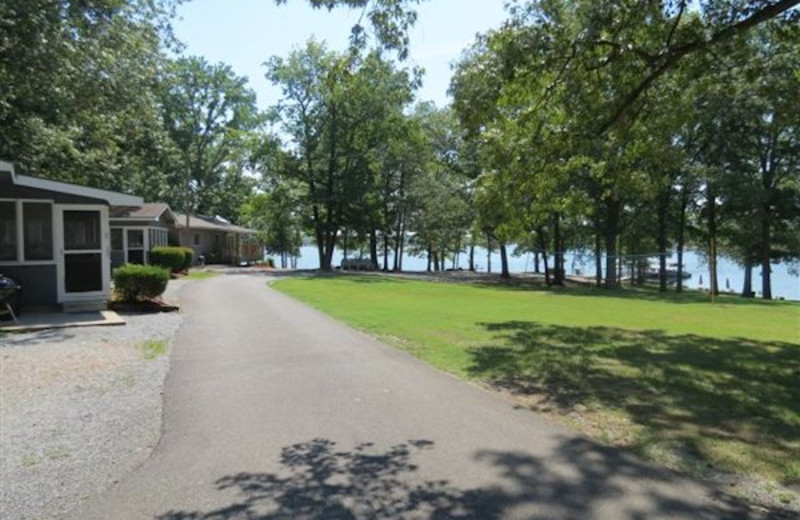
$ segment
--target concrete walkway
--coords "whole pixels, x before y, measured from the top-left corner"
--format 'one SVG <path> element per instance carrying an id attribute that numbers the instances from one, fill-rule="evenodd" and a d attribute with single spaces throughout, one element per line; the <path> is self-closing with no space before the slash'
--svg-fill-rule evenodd
<path id="1" fill-rule="evenodd" d="M 74 519 L 172 519 L 348 520 L 353 519 L 564 519 L 749 518 L 755 516 L 699 484 L 640 462 L 634 457 L 600 445 L 528 411 L 514 409 L 508 402 L 424 365 L 408 355 L 373 340 L 265 286 L 267 277 L 248 274 L 223 276 L 184 287 L 180 300 L 187 319 L 172 351 L 171 370 L 166 382 L 163 438 L 147 463 L 104 495 L 74 512 Z"/>

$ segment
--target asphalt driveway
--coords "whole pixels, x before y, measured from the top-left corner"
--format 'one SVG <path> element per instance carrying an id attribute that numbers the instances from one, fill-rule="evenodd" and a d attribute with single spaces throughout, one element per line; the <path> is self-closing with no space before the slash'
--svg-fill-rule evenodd
<path id="1" fill-rule="evenodd" d="M 184 287 L 180 298 L 187 319 L 174 345 L 164 395 L 164 429 L 161 441 L 146 464 L 99 498 L 74 511 L 75 519 L 260 519 L 266 520 L 427 519 L 555 519 L 756 518 L 755 514 L 695 482 L 641 462 L 633 456 L 605 447 L 476 387 L 453 378 L 266 287 L 265 276 L 248 274 L 222 276 Z"/>

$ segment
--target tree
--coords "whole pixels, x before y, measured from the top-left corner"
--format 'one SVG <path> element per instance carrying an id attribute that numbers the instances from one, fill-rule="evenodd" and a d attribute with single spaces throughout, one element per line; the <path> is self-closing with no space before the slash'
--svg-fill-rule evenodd
<path id="1" fill-rule="evenodd" d="M 280 266 L 285 269 L 290 263 L 290 259 L 298 257 L 302 243 L 302 229 L 298 197 L 292 186 L 287 181 L 276 184 L 269 192 L 251 195 L 241 207 L 241 220 L 249 226 L 259 231 L 259 237 L 263 242 L 268 254 L 280 256 Z"/>
<path id="2" fill-rule="evenodd" d="M 0 2 L 0 82 L 4 87 L 0 93 L 0 156 L 20 162 L 26 170 L 35 175 L 105 188 L 132 191 L 155 198 L 167 185 L 161 167 L 170 155 L 170 144 L 161 123 L 154 87 L 166 60 L 164 50 L 172 45 L 170 21 L 175 3 L 171 0 L 101 0 L 90 2 L 62 0 L 32 0 L 23 2 Z"/>
<path id="3" fill-rule="evenodd" d="M 287 59 L 275 57 L 269 60 L 267 77 L 282 89 L 283 99 L 276 109 L 282 126 L 301 160 L 294 177 L 303 187 L 303 203 L 308 209 L 308 225 L 316 239 L 321 269 L 331 270 L 333 254 L 340 234 L 348 228 L 364 232 L 368 227 L 375 229 L 374 214 L 378 206 L 370 198 L 375 192 L 375 153 L 387 140 L 387 124 L 411 98 L 412 80 L 407 72 L 397 70 L 376 51 L 365 56 L 328 52 L 324 46 L 312 40 L 304 48 L 293 51 Z"/>
<path id="4" fill-rule="evenodd" d="M 160 91 L 160 97 L 166 129 L 177 151 L 179 160 L 174 170 L 169 172 L 170 184 L 173 188 L 167 199 L 170 204 L 188 213 L 218 215 L 235 220 L 239 206 L 252 188 L 253 182 L 246 179 L 243 174 L 252 146 L 254 134 L 263 121 L 257 110 L 255 93 L 247 87 L 246 78 L 236 76 L 228 65 L 211 65 L 202 58 L 186 57 L 175 60 L 166 71 Z M 231 195 L 234 200 L 224 202 Z"/>
<path id="5" fill-rule="evenodd" d="M 417 15 L 412 6 L 420 3 L 421 0 L 306 0 L 313 8 L 332 10 L 338 7 L 345 7 L 353 9 L 361 9 L 361 15 L 358 21 L 351 29 L 351 46 L 353 52 L 363 51 L 369 44 L 371 35 L 377 49 L 397 51 L 400 60 L 407 58 L 410 44 L 409 31 L 416 23 Z M 285 4 L 288 0 L 275 0 L 278 5 Z M 372 35 L 365 26 L 367 22 L 371 25 Z"/>
<path id="6" fill-rule="evenodd" d="M 726 69 L 720 75 L 727 80 L 725 103 L 718 116 L 722 125 L 729 129 L 731 147 L 720 180 L 721 195 L 725 200 L 722 210 L 732 214 L 732 223 L 727 229 L 730 248 L 745 268 L 747 279 L 752 265 L 761 265 L 763 298 L 772 298 L 771 277 L 771 263 L 794 260 L 800 257 L 796 239 L 787 231 L 796 229 L 796 223 L 800 216 L 800 132 L 800 116 L 796 109 L 800 101 L 800 78 L 796 75 L 800 67 L 800 33 L 795 25 L 767 24 L 752 32 L 729 54 L 740 65 Z M 746 286 L 744 293 L 751 293 Z"/>

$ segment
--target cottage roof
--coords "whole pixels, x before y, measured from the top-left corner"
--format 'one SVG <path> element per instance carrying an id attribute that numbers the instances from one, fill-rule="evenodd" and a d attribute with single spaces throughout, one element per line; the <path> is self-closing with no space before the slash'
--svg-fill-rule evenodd
<path id="1" fill-rule="evenodd" d="M 189 215 L 189 223 L 188 228 L 195 230 L 203 230 L 227 232 L 232 232 L 242 234 L 249 234 L 256 233 L 256 230 L 251 229 L 235 225 L 220 217 L 214 217 L 198 215 Z M 176 213 L 175 216 L 177 229 L 187 229 L 187 222 L 186 214 Z"/>
<path id="2" fill-rule="evenodd" d="M 146 203 L 139 206 L 116 206 L 111 208 L 110 213 L 110 219 L 159 220 L 166 212 L 168 221 L 175 221 L 175 216 L 166 203 Z"/>

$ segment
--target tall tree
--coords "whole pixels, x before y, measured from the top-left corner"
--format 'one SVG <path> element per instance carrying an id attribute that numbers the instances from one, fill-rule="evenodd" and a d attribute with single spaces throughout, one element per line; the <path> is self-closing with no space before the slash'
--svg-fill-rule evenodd
<path id="1" fill-rule="evenodd" d="M 287 59 L 275 57 L 269 60 L 267 78 L 282 88 L 283 98 L 276 108 L 284 131 L 289 136 L 301 159 L 296 178 L 304 187 L 304 204 L 308 206 L 309 224 L 316 241 L 321 269 L 332 269 L 332 258 L 340 233 L 348 227 L 361 231 L 376 224 L 371 219 L 377 205 L 368 198 L 375 193 L 375 155 L 387 138 L 387 123 L 411 98 L 412 80 L 408 72 L 396 69 L 375 51 L 366 55 L 333 53 L 312 39 L 304 48 L 293 51 Z"/>
<path id="2" fill-rule="evenodd" d="M 89 2 L 66 0 L 31 0 L 23 2 L 0 1 L 0 115 L 0 156 L 21 163 L 26 170 L 36 175 L 106 188 L 126 190 L 155 197 L 168 185 L 160 167 L 169 157 L 171 146 L 161 123 L 155 86 L 166 59 L 164 51 L 173 42 L 169 24 L 175 4 L 174 0 L 101 0 Z"/>
<path id="3" fill-rule="evenodd" d="M 243 175 L 254 140 L 254 133 L 263 121 L 256 107 L 255 93 L 247 87 L 247 79 L 235 75 L 229 66 L 222 64 L 213 65 L 199 57 L 184 57 L 174 61 L 167 70 L 161 86 L 160 95 L 165 126 L 180 159 L 174 170 L 169 172 L 170 184 L 173 188 L 167 199 L 174 207 L 190 213 L 218 215 L 235 220 L 240 205 L 253 186 Z M 231 202 L 223 202 L 232 192 L 235 200 Z"/>

